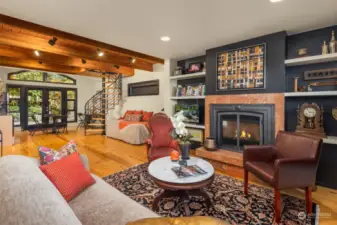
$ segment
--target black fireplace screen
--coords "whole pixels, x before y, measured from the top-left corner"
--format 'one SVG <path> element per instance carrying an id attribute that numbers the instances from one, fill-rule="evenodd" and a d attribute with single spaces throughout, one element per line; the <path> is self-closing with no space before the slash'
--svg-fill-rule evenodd
<path id="1" fill-rule="evenodd" d="M 217 148 L 242 152 L 244 145 L 252 145 L 273 144 L 275 135 L 274 109 L 274 105 L 270 104 L 210 104 L 210 135 L 216 139 Z"/>
<path id="2" fill-rule="evenodd" d="M 261 120 L 261 116 L 248 115 L 236 113 L 237 114 L 222 115 L 219 121 L 220 133 L 219 142 L 220 146 L 235 146 L 239 149 L 246 145 L 257 145 L 262 144 L 262 137 L 263 133 L 262 131 L 263 127 L 261 125 L 262 121 Z"/>

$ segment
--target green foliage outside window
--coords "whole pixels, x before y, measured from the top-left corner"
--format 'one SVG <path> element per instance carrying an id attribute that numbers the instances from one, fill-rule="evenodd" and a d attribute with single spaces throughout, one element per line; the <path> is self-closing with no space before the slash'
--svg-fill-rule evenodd
<path id="1" fill-rule="evenodd" d="M 76 84 L 75 80 L 65 75 L 54 73 L 49 73 L 38 71 L 17 71 L 19 72 L 9 73 L 8 75 L 8 79 L 11 80 L 24 81 L 43 82 L 53 83 L 70 84 Z"/>
<path id="2" fill-rule="evenodd" d="M 10 98 L 16 98 L 16 99 L 20 98 L 20 88 L 10 88 L 8 89 L 9 97 Z"/>
<path id="3" fill-rule="evenodd" d="M 9 79 L 11 80 L 15 80 L 32 81 L 43 81 L 43 72 L 35 71 L 20 71 L 22 72 L 14 73 L 9 74 Z"/>
<path id="4" fill-rule="evenodd" d="M 70 78 L 63 75 L 58 74 L 54 73 L 47 73 L 46 76 L 46 82 L 57 83 L 63 83 L 70 84 L 74 84 L 74 80 L 70 79 Z"/>

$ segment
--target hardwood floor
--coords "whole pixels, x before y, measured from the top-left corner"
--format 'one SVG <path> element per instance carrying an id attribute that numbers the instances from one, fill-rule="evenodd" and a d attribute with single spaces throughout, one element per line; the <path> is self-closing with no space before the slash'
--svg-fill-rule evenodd
<path id="1" fill-rule="evenodd" d="M 91 172 L 101 177 L 103 177 L 116 172 L 121 171 L 136 165 L 147 162 L 146 151 L 145 146 L 136 146 L 127 144 L 123 142 L 119 141 L 99 135 L 92 135 L 84 136 L 83 130 L 76 131 L 69 129 L 69 134 L 64 134 L 56 135 L 52 134 L 44 135 L 38 132 L 34 137 L 29 136 L 27 132 L 15 131 L 15 146 L 4 148 L 4 155 L 13 154 L 18 154 L 33 157 L 38 157 L 37 147 L 41 145 L 52 148 L 57 149 L 68 142 L 70 140 L 75 140 L 81 153 L 84 153 L 88 156 L 91 170 Z M 320 224 L 326 225 L 337 224 L 337 190 L 334 190 L 318 186 L 318 190 L 313 193 L 313 202 L 314 202 L 320 205 Z M 298 190 L 290 190 L 285 193 L 296 196 L 304 199 L 305 196 L 304 191 Z"/>

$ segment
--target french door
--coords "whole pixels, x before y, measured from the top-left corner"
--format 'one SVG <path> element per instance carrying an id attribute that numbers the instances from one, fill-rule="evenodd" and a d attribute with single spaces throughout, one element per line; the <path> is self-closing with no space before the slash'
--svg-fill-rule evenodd
<path id="1" fill-rule="evenodd" d="M 64 92 L 61 90 L 46 89 L 36 88 L 27 88 L 27 114 L 26 127 L 29 128 L 37 123 L 33 119 L 33 114 L 37 120 L 41 123 L 47 123 L 52 124 L 53 122 L 51 117 L 45 117 L 49 114 L 58 115 L 64 115 L 66 112 L 66 110 L 63 110 L 64 101 L 63 100 L 63 96 Z"/>
<path id="2" fill-rule="evenodd" d="M 36 123 L 33 118 L 33 115 L 39 123 L 47 123 L 52 124 L 53 122 L 52 117 L 45 117 L 50 114 L 57 115 L 68 115 L 68 122 L 77 122 L 76 113 L 77 115 L 77 93 L 76 89 L 63 88 L 43 87 L 16 85 L 8 85 L 8 90 L 13 93 L 13 106 L 15 103 L 18 107 L 12 107 L 13 111 L 12 114 L 16 121 L 15 125 L 20 126 L 25 130 L 34 127 Z M 11 100 L 11 94 L 10 96 L 10 102 Z"/>

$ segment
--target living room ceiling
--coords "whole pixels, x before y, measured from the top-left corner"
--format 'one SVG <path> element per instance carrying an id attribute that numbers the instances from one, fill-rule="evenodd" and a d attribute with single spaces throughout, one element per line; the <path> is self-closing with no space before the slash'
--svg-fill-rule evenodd
<path id="1" fill-rule="evenodd" d="M 27 1 L 17 0 L 1 0 L 0 13 L 89 38 L 163 58 L 180 58 L 201 55 L 207 49 L 274 32 L 285 30 L 290 34 L 297 33 L 336 24 L 337 20 L 337 0 L 286 0 L 276 3 L 272 3 L 268 0 L 144 0 L 140 1 L 132 0 L 100 0 L 96 1 L 88 0 L 31 0 Z M 159 39 L 163 36 L 169 36 L 172 41 L 164 42 Z"/>

